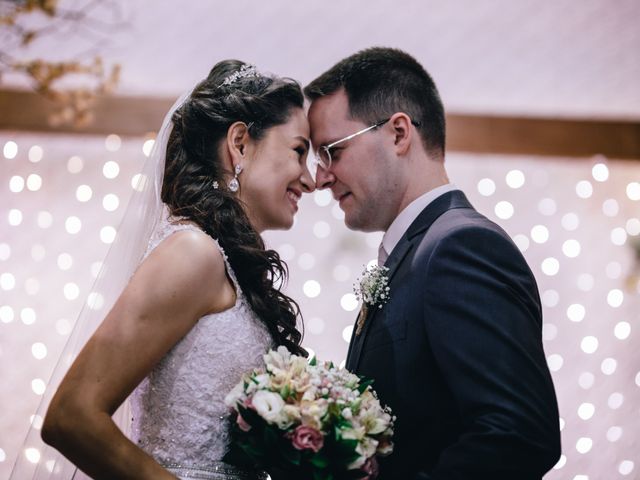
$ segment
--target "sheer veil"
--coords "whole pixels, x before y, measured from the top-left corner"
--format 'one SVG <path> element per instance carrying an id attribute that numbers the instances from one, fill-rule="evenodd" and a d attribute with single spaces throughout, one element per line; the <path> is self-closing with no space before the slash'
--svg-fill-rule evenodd
<path id="1" fill-rule="evenodd" d="M 40 427 L 51 399 L 62 379 L 75 358 L 115 302 L 143 257 L 152 233 L 163 213 L 161 193 L 167 143 L 172 129 L 171 117 L 190 95 L 190 90 L 176 101 L 165 117 L 149 159 L 145 162 L 122 220 L 115 240 L 108 252 L 91 291 L 100 294 L 102 306 L 97 302 L 98 295 L 89 296 L 76 322 L 68 340 L 54 368 L 25 440 L 20 449 L 10 477 L 11 480 L 61 480 L 89 478 L 80 471 L 59 452 L 42 441 L 40 437 Z M 112 417 L 124 434 L 129 434 L 130 417 L 127 400 Z"/>

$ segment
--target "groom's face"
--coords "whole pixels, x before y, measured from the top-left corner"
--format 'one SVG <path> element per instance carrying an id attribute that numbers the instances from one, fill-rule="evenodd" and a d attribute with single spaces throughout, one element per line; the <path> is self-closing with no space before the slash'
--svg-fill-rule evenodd
<path id="1" fill-rule="evenodd" d="M 393 167 L 391 152 L 393 143 L 392 137 L 383 125 L 339 144 L 331 150 L 332 163 L 329 169 L 318 168 L 316 176 L 316 189 L 331 189 L 333 196 L 345 214 L 345 224 L 352 230 L 371 231 L 386 230 L 395 216 L 394 200 L 399 182 L 397 177 L 398 173 Z M 370 126 L 350 117 L 347 97 L 343 89 L 335 93 L 313 101 L 308 113 L 311 130 L 311 139 L 315 152 L 319 147 L 328 145 Z"/>

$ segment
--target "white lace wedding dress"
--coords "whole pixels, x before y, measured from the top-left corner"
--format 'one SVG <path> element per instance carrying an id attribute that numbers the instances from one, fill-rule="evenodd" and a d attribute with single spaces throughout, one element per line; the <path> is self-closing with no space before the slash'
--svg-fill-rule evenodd
<path id="1" fill-rule="evenodd" d="M 259 365 L 263 354 L 274 344 L 266 327 L 254 314 L 242 292 L 222 248 L 212 239 L 213 243 L 222 251 L 228 273 L 237 292 L 236 304 L 228 310 L 202 317 L 185 337 L 178 342 L 135 390 L 130 397 L 132 417 L 132 440 L 170 471 L 182 479 L 231 480 L 255 480 L 269 478 L 265 473 L 246 471 L 221 462 L 229 447 L 231 419 L 229 410 L 224 403 L 225 396 L 240 379 L 243 373 Z M 161 223 L 151 238 L 145 257 L 162 241 L 175 232 L 186 230 L 199 230 L 196 226 L 169 218 Z"/>

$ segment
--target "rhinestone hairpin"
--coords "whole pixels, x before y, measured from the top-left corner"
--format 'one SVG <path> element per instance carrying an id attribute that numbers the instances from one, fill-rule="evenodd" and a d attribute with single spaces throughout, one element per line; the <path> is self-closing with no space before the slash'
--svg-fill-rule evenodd
<path id="1" fill-rule="evenodd" d="M 259 77 L 260 75 L 254 65 L 245 64 L 237 71 L 229 75 L 223 82 L 220 86 L 226 86 L 230 85 L 243 78 L 252 77 Z"/>

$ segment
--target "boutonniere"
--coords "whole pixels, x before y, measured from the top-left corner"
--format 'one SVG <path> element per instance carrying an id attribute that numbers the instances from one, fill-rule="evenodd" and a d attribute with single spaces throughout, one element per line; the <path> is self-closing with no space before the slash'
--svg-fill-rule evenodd
<path id="1" fill-rule="evenodd" d="M 362 302 L 362 306 L 356 324 L 356 336 L 361 333 L 369 308 L 377 308 L 381 309 L 388 301 L 390 297 L 390 288 L 388 285 L 389 280 L 387 276 L 388 268 L 383 266 L 373 265 L 364 270 L 362 275 L 354 285 L 354 291 L 356 298 Z"/>

